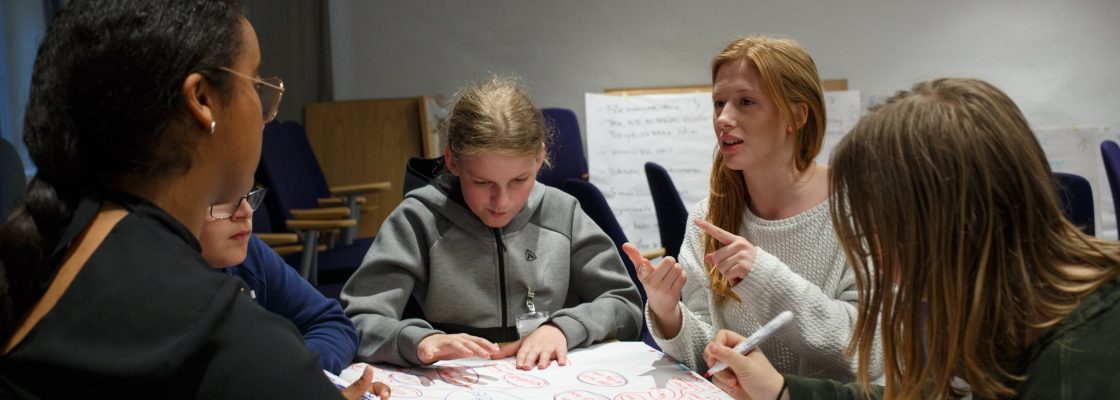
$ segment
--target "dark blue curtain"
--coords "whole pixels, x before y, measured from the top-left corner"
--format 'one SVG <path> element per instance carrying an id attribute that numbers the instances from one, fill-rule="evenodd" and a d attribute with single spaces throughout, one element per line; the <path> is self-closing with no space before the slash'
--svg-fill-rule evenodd
<path id="1" fill-rule="evenodd" d="M 12 143 L 16 148 L 22 159 L 26 174 L 31 175 L 34 171 L 22 142 L 23 114 L 26 107 L 31 74 L 37 50 L 44 34 L 47 25 L 52 17 L 66 2 L 62 0 L 25 1 L 21 0 L 0 0 L 0 60 L 0 137 Z"/>

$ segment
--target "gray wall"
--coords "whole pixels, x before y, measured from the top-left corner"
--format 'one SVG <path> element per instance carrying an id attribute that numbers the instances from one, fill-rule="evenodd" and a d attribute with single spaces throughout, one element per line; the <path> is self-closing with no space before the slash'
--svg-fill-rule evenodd
<path id="1" fill-rule="evenodd" d="M 798 39 L 815 58 L 823 78 L 847 78 L 852 89 L 861 90 L 865 97 L 888 95 L 919 80 L 948 75 L 984 78 L 1007 91 L 1037 128 L 1120 122 L 1120 2 L 1113 0 L 1027 1 L 811 1 L 717 0 L 705 1 L 641 0 L 505 1 L 493 0 L 373 1 L 329 0 L 329 11 L 335 99 L 343 100 L 453 93 L 458 86 L 492 72 L 522 75 L 540 106 L 572 108 L 583 117 L 583 93 L 618 87 L 708 84 L 710 58 L 735 36 L 753 33 L 775 33 Z"/>
<path id="2" fill-rule="evenodd" d="M 294 120 L 303 123 L 303 109 L 305 104 L 331 100 L 332 84 L 330 78 L 330 48 L 326 18 L 327 3 L 323 1 L 289 0 L 247 0 L 247 14 L 257 33 L 261 50 L 262 64 L 260 72 L 262 76 L 278 76 L 284 80 L 285 91 L 277 116 L 277 120 Z"/>

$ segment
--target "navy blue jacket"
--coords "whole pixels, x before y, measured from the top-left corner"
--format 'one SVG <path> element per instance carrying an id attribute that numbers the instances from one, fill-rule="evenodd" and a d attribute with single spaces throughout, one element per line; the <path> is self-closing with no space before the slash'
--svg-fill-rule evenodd
<path id="1" fill-rule="evenodd" d="M 298 274 L 296 269 L 286 264 L 278 254 L 253 235 L 250 239 L 246 258 L 243 264 L 225 269 L 229 274 L 240 277 L 254 293 L 256 301 L 268 310 L 284 317 L 296 325 L 309 349 L 319 354 L 320 366 L 324 369 L 336 374 L 349 365 L 355 356 L 359 341 L 355 325 L 345 315 L 339 303 L 335 300 L 326 298 Z"/>

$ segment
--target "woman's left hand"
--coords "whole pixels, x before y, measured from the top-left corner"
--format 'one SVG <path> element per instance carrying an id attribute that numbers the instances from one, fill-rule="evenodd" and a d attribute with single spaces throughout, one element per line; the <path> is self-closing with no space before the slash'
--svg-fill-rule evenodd
<path id="1" fill-rule="evenodd" d="M 725 246 L 705 256 L 705 262 L 715 266 L 720 273 L 733 285 L 737 284 L 749 274 L 753 268 L 757 254 L 757 248 L 744 238 L 726 231 L 702 219 L 695 219 L 694 223 Z"/>
<path id="2" fill-rule="evenodd" d="M 500 351 L 491 357 L 495 359 L 509 357 L 516 354 L 516 368 L 524 370 L 531 370 L 534 365 L 539 369 L 545 369 L 551 364 L 552 360 L 556 360 L 558 365 L 563 366 L 567 364 L 567 341 L 562 331 L 554 323 L 544 323 L 526 337 L 502 347 Z"/>

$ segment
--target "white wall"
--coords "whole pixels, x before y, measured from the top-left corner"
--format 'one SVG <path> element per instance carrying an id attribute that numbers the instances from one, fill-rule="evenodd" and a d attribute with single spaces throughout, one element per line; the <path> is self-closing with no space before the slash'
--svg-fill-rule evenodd
<path id="1" fill-rule="evenodd" d="M 539 106 L 573 108 L 586 128 L 583 93 L 607 88 L 704 84 L 710 82 L 709 60 L 734 37 L 754 33 L 778 34 L 799 40 L 815 58 L 822 78 L 844 78 L 867 99 L 881 99 L 918 81 L 947 75 L 986 79 L 1005 90 L 1021 108 L 1036 130 L 1068 129 L 1074 126 L 1120 126 L 1120 0 L 971 0 L 821 1 L 799 0 L 718 0 L 696 1 L 660 0 L 385 0 L 373 1 L 329 0 L 334 90 L 336 100 L 451 94 L 466 82 L 484 77 L 490 72 L 522 75 Z M 1098 199 L 1098 230 L 1106 237 L 1117 237 L 1104 169 L 1088 175 Z M 1096 144 L 1084 146 L 1087 161 L 1101 166 Z"/>
<path id="2" fill-rule="evenodd" d="M 485 76 L 488 72 L 515 73 L 523 77 L 542 107 L 568 107 L 583 115 L 583 92 L 600 92 L 605 88 L 709 83 L 708 60 L 735 36 L 752 33 L 774 33 L 797 39 L 813 54 L 823 78 L 848 78 L 850 87 L 869 95 L 888 95 L 917 81 L 940 76 L 969 76 L 989 80 L 1009 93 L 1036 127 L 1120 123 L 1120 2 L 1114 0 L 1028 1 L 953 0 L 947 1 L 904 0 L 894 1 L 714 0 L 708 1 L 644 0 L 501 1 L 497 0 L 386 0 L 372 1 L 330 0 L 330 12 L 335 99 L 379 98 L 452 93 L 465 82 Z"/>

